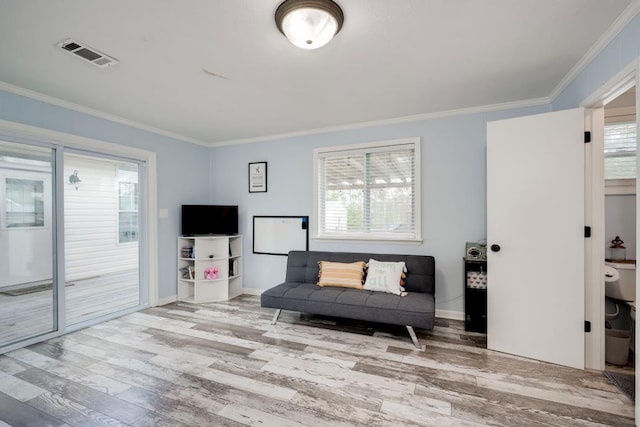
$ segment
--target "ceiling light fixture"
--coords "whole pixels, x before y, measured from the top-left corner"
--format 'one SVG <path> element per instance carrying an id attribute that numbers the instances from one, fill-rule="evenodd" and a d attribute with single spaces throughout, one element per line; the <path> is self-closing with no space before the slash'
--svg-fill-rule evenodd
<path id="1" fill-rule="evenodd" d="M 275 18 L 278 29 L 296 46 L 305 49 L 317 49 L 328 43 L 340 30 L 344 21 L 344 16 L 340 6 L 331 0 L 285 0 L 276 10 Z"/>

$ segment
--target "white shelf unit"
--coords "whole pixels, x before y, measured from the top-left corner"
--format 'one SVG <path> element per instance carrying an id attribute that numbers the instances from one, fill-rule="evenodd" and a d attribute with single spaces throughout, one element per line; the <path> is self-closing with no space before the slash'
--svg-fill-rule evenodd
<path id="1" fill-rule="evenodd" d="M 178 300 L 196 303 L 227 300 L 242 294 L 243 289 L 242 274 L 242 236 L 238 235 L 231 236 L 200 236 L 178 237 Z M 218 268 L 217 279 L 206 279 L 205 269 L 209 267 Z"/>

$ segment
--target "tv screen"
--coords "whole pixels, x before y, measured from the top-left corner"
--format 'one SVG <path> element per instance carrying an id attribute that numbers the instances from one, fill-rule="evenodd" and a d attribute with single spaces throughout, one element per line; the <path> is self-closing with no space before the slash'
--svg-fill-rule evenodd
<path id="1" fill-rule="evenodd" d="M 181 228 L 182 235 L 232 235 L 238 233 L 238 206 L 208 205 L 182 205 Z"/>

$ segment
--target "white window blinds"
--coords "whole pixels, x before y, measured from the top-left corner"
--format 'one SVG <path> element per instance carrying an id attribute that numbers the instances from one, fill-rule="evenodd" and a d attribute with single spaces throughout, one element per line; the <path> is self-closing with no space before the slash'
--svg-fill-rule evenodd
<path id="1" fill-rule="evenodd" d="M 44 180 L 38 180 L 6 178 L 5 183 L 5 204 L 6 228 L 19 227 L 44 227 Z"/>
<path id="2" fill-rule="evenodd" d="M 315 155 L 316 171 L 316 216 L 317 220 L 316 237 L 342 239 L 403 240 L 420 240 L 419 183 L 419 139 L 373 144 L 355 147 L 336 147 L 317 150 Z"/>
<path id="3" fill-rule="evenodd" d="M 605 179 L 609 180 L 614 179 L 636 179 L 636 151 L 637 127 L 635 122 L 622 122 L 616 123 L 606 124 L 604 128 L 604 171 Z"/>
<path id="4" fill-rule="evenodd" d="M 119 243 L 137 242 L 139 237 L 138 229 L 139 199 L 138 170 L 138 166 L 132 164 L 118 165 L 118 235 Z"/>

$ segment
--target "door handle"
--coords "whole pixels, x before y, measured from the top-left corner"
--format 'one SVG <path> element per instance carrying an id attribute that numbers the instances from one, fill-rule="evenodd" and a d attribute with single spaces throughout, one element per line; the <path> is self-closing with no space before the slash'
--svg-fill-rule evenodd
<path id="1" fill-rule="evenodd" d="M 499 252 L 501 249 L 500 245 L 496 244 L 492 244 L 490 247 L 491 251 L 495 252 Z"/>

